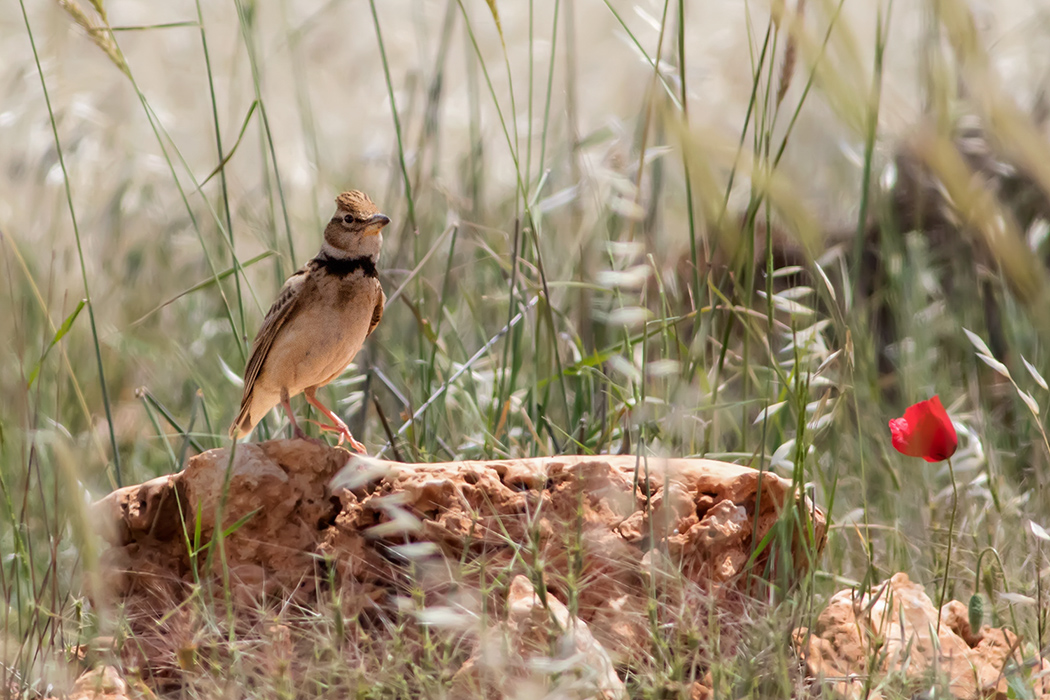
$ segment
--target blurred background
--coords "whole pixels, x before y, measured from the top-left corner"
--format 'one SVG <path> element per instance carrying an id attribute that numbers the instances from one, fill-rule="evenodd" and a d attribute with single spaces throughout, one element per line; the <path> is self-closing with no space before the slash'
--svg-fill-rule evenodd
<path id="1" fill-rule="evenodd" d="M 943 568 L 951 490 L 946 470 L 893 452 L 886 423 L 915 401 L 939 394 L 960 432 L 960 503 L 949 595 L 969 597 L 980 580 L 993 617 L 1017 601 L 995 597 L 1006 588 L 1033 596 L 1044 562 L 1025 522 L 1047 522 L 1048 306 L 1050 3 L 1013 0 L 704 2 L 351 0 L 204 3 L 65 0 L 6 5 L 0 16 L 0 237 L 3 270 L 0 359 L 0 535 L 8 635 L 20 636 L 43 615 L 16 592 L 54 570 L 54 616 L 66 620 L 79 594 L 78 507 L 113 489 L 181 469 L 189 456 L 226 443 L 250 342 L 283 280 L 316 252 L 339 191 L 364 189 L 390 218 L 380 269 L 389 303 L 381 325 L 346 374 L 321 393 L 376 455 L 410 461 L 600 452 L 708 457 L 777 470 L 831 511 L 833 526 L 817 589 L 906 571 L 933 589 Z M 1045 605 L 1020 610 L 1028 639 L 1042 639 Z M 1002 575 L 976 570 L 976 554 L 990 546 L 1004 559 Z M 251 439 L 289 435 L 286 419 L 274 412 Z"/>

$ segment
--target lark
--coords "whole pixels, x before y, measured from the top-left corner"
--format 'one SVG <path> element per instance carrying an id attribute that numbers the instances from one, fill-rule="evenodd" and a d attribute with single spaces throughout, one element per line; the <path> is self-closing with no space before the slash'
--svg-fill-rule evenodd
<path id="1" fill-rule="evenodd" d="M 320 252 L 286 281 L 277 299 L 266 315 L 255 339 L 244 377 L 244 391 L 238 416 L 230 428 L 230 438 L 237 439 L 247 436 L 264 415 L 278 404 L 283 406 L 297 438 L 306 438 L 293 415 L 289 399 L 301 393 L 332 423 L 318 423 L 322 430 L 339 433 L 339 445 L 345 440 L 358 452 L 365 453 L 364 445 L 354 438 L 346 424 L 316 398 L 317 390 L 336 379 L 350 363 L 381 320 L 386 299 L 376 269 L 382 245 L 382 230 L 389 222 L 367 195 L 358 191 L 348 191 L 336 197 L 337 211 L 326 227 Z"/>

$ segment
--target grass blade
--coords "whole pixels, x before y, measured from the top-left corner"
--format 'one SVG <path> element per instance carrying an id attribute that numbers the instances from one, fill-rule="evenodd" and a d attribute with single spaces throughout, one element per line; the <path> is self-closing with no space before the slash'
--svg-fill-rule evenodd
<path id="1" fill-rule="evenodd" d="M 40 371 L 43 362 L 49 352 L 70 330 L 73 324 L 86 304 L 86 299 L 82 299 L 70 315 L 63 322 L 42 354 L 40 359 L 36 364 L 30 374 L 27 383 L 27 389 L 31 388 Z"/>
<path id="2" fill-rule="evenodd" d="M 118 486 L 122 486 L 121 462 L 115 434 L 112 411 L 101 353 L 101 347 L 91 297 L 82 243 L 74 206 L 71 186 L 61 141 L 47 85 L 24 0 L 19 0 L 25 25 L 46 105 L 57 156 L 62 173 L 67 205 L 74 233 L 83 285 L 87 304 L 102 397 L 110 440 L 116 482 Z"/>

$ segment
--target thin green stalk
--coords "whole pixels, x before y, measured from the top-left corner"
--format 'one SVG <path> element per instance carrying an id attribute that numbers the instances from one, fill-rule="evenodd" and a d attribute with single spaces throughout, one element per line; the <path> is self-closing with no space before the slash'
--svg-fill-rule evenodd
<path id="1" fill-rule="evenodd" d="M 390 102 L 398 148 L 398 158 L 407 201 L 409 225 L 413 230 L 418 228 L 412 191 L 408 170 L 404 154 L 402 131 L 389 65 L 374 0 L 369 0 L 377 41 L 389 98 Z"/>
<path id="2" fill-rule="evenodd" d="M 188 197 L 176 172 L 161 134 L 168 138 L 195 187 L 195 191 L 200 191 L 201 187 L 179 150 L 165 130 L 143 94 L 129 67 L 125 65 L 123 71 L 130 81 L 133 87 L 168 166 L 169 172 L 185 207 L 192 226 L 197 236 L 210 269 L 219 294 L 232 332 L 238 335 L 238 330 L 229 301 L 219 282 L 221 278 L 214 261 L 205 244 L 203 235 L 193 209 L 189 203 Z M 206 198 L 203 199 L 220 232 L 224 232 L 224 225 Z M 246 359 L 246 347 L 243 341 L 236 344 L 243 359 Z M 226 237 L 220 237 L 221 241 L 228 246 L 229 242 Z M 116 45 L 116 36 L 109 32 Z M 236 261 L 236 254 L 231 249 L 231 253 Z M 250 292 L 252 287 L 248 286 Z"/>
<path id="3" fill-rule="evenodd" d="M 495 425 L 507 396 L 513 391 L 512 387 L 508 387 L 507 368 L 509 360 L 510 343 L 504 345 L 500 366 L 501 370 L 498 374 L 499 378 L 494 387 L 496 391 L 489 420 L 490 426 Z M 520 219 L 516 219 L 511 254 L 511 272 L 508 290 L 509 295 L 508 312 L 508 323 L 514 316 L 517 304 L 517 280 L 520 263 L 521 235 Z"/>
<path id="4" fill-rule="evenodd" d="M 170 137 L 163 129 L 156 114 L 150 106 L 138 85 L 129 67 L 126 73 L 137 95 L 163 154 L 173 181 L 186 209 L 191 224 L 197 236 L 217 290 L 223 302 L 223 307 L 232 332 L 236 334 L 238 332 L 231 305 L 220 283 L 221 275 L 210 252 L 207 248 L 202 230 L 183 186 L 179 179 L 161 134 Z M 172 141 L 172 146 L 181 163 L 188 173 L 197 191 L 200 189 L 195 180 L 191 170 L 177 147 Z M 204 200 L 220 232 L 223 230 L 223 223 L 206 198 Z M 246 344 L 240 341 L 237 346 L 242 358 L 246 360 Z M 224 245 L 228 245 L 228 239 L 221 235 L 220 240 Z"/>
<path id="5" fill-rule="evenodd" d="M 552 28 L 551 51 L 548 71 L 546 95 L 545 99 L 543 128 L 541 134 L 541 140 L 537 174 L 542 180 L 545 161 L 551 102 L 553 89 L 555 61 L 558 33 L 558 22 L 561 0 L 555 0 L 553 15 Z M 537 197 L 540 191 L 537 187 Z"/>
<path id="6" fill-rule="evenodd" d="M 287 205 L 285 199 L 272 133 L 269 122 L 267 108 L 262 96 L 262 81 L 255 49 L 255 45 L 250 32 L 252 25 L 251 19 L 254 15 L 254 9 L 251 15 L 245 8 L 241 0 L 234 0 L 237 10 L 242 36 L 248 56 L 255 96 L 258 103 L 263 127 L 262 137 L 264 138 L 281 207 L 289 252 L 292 263 L 296 264 L 297 257 L 295 251 Z"/>
<path id="7" fill-rule="evenodd" d="M 567 416 L 571 414 L 571 410 L 562 370 L 561 357 L 557 350 L 557 333 L 550 304 L 550 297 L 548 281 L 540 245 L 541 235 L 540 226 L 541 218 L 534 215 L 532 205 L 529 200 L 527 187 L 522 175 L 518 151 L 516 147 L 516 138 L 512 139 L 503 111 L 499 104 L 491 78 L 486 65 L 482 59 L 482 54 L 462 0 L 457 0 L 464 19 L 468 36 L 474 48 L 493 101 L 510 154 L 514 163 L 518 193 L 526 208 L 527 223 L 531 225 L 530 230 L 536 256 L 536 265 L 546 302 L 543 306 L 543 320 L 547 323 L 556 364 L 559 370 L 561 393 Z M 513 106 L 513 92 L 511 96 Z"/>
<path id="8" fill-rule="evenodd" d="M 322 150 L 319 142 L 314 112 L 309 90 L 311 73 L 309 69 L 304 63 L 300 45 L 304 37 L 300 33 L 289 32 L 287 39 L 296 96 L 296 102 L 308 157 L 312 163 L 316 174 L 315 183 L 319 180 L 324 183 L 324 169 L 322 159 Z M 317 207 L 311 207 L 314 229 L 320 231 L 325 227 Z M 289 9 L 290 1 L 282 0 L 281 5 L 282 12 L 286 25 L 290 25 Z"/>
<path id="9" fill-rule="evenodd" d="M 440 31 L 440 39 L 436 55 L 433 59 L 428 59 L 428 63 L 433 66 L 433 73 L 427 86 L 425 106 L 423 112 L 423 124 L 416 147 L 415 171 L 412 179 L 414 183 L 413 191 L 419 191 L 424 178 L 423 167 L 427 159 L 423 156 L 431 142 L 434 142 L 431 159 L 431 178 L 435 180 L 441 179 L 437 168 L 441 158 L 439 151 L 440 141 L 440 125 L 438 118 L 442 98 L 446 81 L 445 68 L 454 28 L 453 23 L 456 16 L 454 0 L 448 0 Z"/>
<path id="10" fill-rule="evenodd" d="M 85 298 L 87 299 L 90 323 L 103 403 L 107 421 L 117 486 L 122 486 L 122 473 L 120 455 L 116 440 L 111 407 L 94 311 L 94 304 L 91 296 L 80 234 L 74 206 L 68 172 L 46 81 L 40 61 L 35 39 L 30 24 L 24 0 L 19 0 L 20 6 L 47 108 L 58 159 L 63 175 L 63 182 L 67 204 L 74 232 Z"/>
<path id="11" fill-rule="evenodd" d="M 770 44 L 773 26 L 770 21 L 762 46 L 757 65 L 752 67 L 752 78 L 753 82 L 745 116 L 737 146 L 737 152 L 734 158 L 734 164 L 729 174 L 719 218 L 718 227 L 722 225 L 736 176 L 736 164 L 743 149 L 749 126 L 753 117 L 756 106 L 761 73 Z"/>
<path id="12" fill-rule="evenodd" d="M 654 72 L 665 91 L 676 109 L 681 109 L 681 105 L 673 87 L 667 81 L 659 71 L 657 60 L 650 56 L 623 18 L 612 5 L 610 0 L 605 0 L 605 4 L 607 8 L 614 17 L 633 44 L 636 49 L 640 52 Z"/>
<path id="13" fill-rule="evenodd" d="M 187 439 L 197 452 L 204 452 L 205 448 L 191 435 L 189 429 L 183 427 L 169 410 L 155 398 L 148 389 L 142 388 L 137 393 L 138 397 L 142 399 L 152 406 L 154 410 L 158 411 L 168 424 L 186 439 Z"/>
<path id="14" fill-rule="evenodd" d="M 668 10 L 670 6 L 670 0 L 665 0 L 659 29 L 656 54 L 653 64 L 653 74 L 643 104 L 643 117 L 638 150 L 639 150 L 637 169 L 635 175 L 634 190 L 635 204 L 640 203 L 642 178 L 645 171 L 645 159 L 647 148 L 647 142 L 653 110 L 653 100 L 656 83 L 661 77 L 659 67 L 662 56 Z M 632 217 L 629 225 L 627 239 L 632 241 L 634 229 L 637 219 Z"/>
<path id="15" fill-rule="evenodd" d="M 229 194 L 225 166 L 220 166 L 219 172 L 222 196 L 222 203 L 224 216 L 234 270 L 233 274 L 237 296 L 240 330 L 234 329 L 234 334 L 239 344 L 243 346 L 247 342 L 246 335 L 243 296 L 241 286 L 241 277 L 243 273 L 236 253 L 231 212 L 229 204 Z M 222 165 L 226 158 L 222 142 L 213 74 L 200 0 L 195 0 L 200 35 L 209 88 L 209 94 L 218 161 Z"/>
<path id="16" fill-rule="evenodd" d="M 533 130 L 534 66 L 534 0 L 529 0 L 528 17 L 528 59 L 527 128 L 525 182 L 531 184 L 531 174 L 533 143 Z"/>
<path id="17" fill-rule="evenodd" d="M 785 133 L 773 162 L 775 167 L 781 160 L 788 144 L 788 140 L 799 117 L 803 106 L 814 84 L 816 75 L 817 65 L 822 61 L 833 30 L 844 6 L 845 0 L 839 0 L 834 13 L 831 17 L 822 42 L 820 50 L 810 70 L 805 87 L 786 128 Z"/>
<path id="18" fill-rule="evenodd" d="M 1005 568 L 1004 568 L 1001 556 L 994 546 L 986 546 L 978 555 L 974 572 L 975 579 L 974 590 L 975 594 L 979 592 L 983 558 L 985 554 L 990 552 L 998 565 L 1000 575 L 1002 579 L 1004 591 L 1006 593 L 1010 593 L 1010 587 Z M 1016 617 L 1013 602 L 1009 602 L 1009 607 L 1014 634 L 1020 634 L 1020 629 Z M 988 592 L 991 597 L 992 590 L 989 585 Z M 1039 645 L 1038 649 L 1043 649 L 1042 645 Z"/>
<path id="19" fill-rule="evenodd" d="M 889 0 L 885 20 L 880 2 L 877 13 L 874 70 L 868 115 L 867 131 L 865 137 L 864 165 L 862 172 L 861 194 L 854 245 L 851 273 L 854 285 L 854 301 L 860 301 L 862 289 L 861 261 L 866 237 L 867 217 L 870 200 L 871 180 L 881 98 L 884 51 L 892 6 L 892 0 Z"/>
<path id="20" fill-rule="evenodd" d="M 447 390 L 451 386 L 491 349 L 499 340 L 516 326 L 524 317 L 524 312 L 533 306 L 539 301 L 539 297 L 534 297 L 524 308 L 524 309 L 511 319 L 509 323 L 493 336 L 447 380 L 434 392 L 422 406 L 414 412 L 408 420 L 404 422 L 397 432 L 398 437 L 402 436 Z M 392 445 L 388 443 L 376 453 L 376 457 L 381 457 Z"/>
<path id="21" fill-rule="evenodd" d="M 938 605 L 937 623 L 935 629 L 935 634 L 939 635 L 942 611 L 947 592 L 950 570 L 954 528 L 956 516 L 958 495 L 957 490 L 957 486 L 952 463 L 950 456 L 947 460 L 950 476 L 952 488 L 952 503 L 950 515 L 945 570 Z"/>
<path id="22" fill-rule="evenodd" d="M 475 221 L 482 221 L 481 215 L 484 210 L 481 200 L 482 193 L 484 145 L 481 129 L 480 90 L 478 83 L 477 64 L 479 60 L 469 45 L 465 43 L 466 85 L 469 108 L 469 160 L 470 166 L 468 191 L 470 195 L 471 209 L 471 219 Z"/>
<path id="23" fill-rule="evenodd" d="M 199 26 L 200 22 L 182 21 L 173 21 L 175 22 L 160 23 L 148 25 L 122 25 L 109 27 L 109 31 L 115 32 L 130 31 L 140 31 L 161 29 L 182 28 L 189 28 Z"/>
<path id="24" fill-rule="evenodd" d="M 683 153 L 684 185 L 688 219 L 691 261 L 693 270 L 693 304 L 696 309 L 701 303 L 700 268 L 701 262 L 698 257 L 696 219 L 693 198 L 691 177 L 686 159 Z M 678 63 L 681 100 L 682 118 L 688 129 L 689 123 L 687 82 L 686 77 L 685 29 L 685 12 L 684 8 L 685 0 L 679 0 L 678 7 Z M 704 265 L 707 266 L 709 256 L 705 255 Z"/>

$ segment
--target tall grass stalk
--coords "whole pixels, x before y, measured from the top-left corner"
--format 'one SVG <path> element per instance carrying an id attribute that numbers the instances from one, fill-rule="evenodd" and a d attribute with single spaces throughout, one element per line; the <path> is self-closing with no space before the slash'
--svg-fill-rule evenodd
<path id="1" fill-rule="evenodd" d="M 117 443 L 111 403 L 106 378 L 94 308 L 91 295 L 80 232 L 75 211 L 70 181 L 61 140 L 46 81 L 24 0 L 19 0 L 26 31 L 46 105 L 57 157 L 62 173 L 66 201 L 73 230 L 84 293 L 87 301 L 92 340 L 99 376 L 99 381 L 107 424 L 116 483 L 118 487 L 123 485 L 120 452 Z"/>

